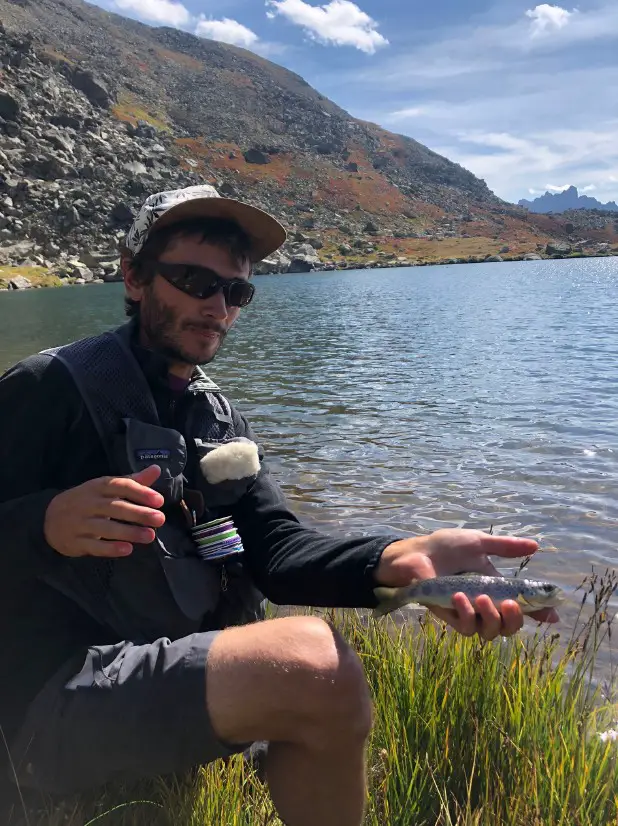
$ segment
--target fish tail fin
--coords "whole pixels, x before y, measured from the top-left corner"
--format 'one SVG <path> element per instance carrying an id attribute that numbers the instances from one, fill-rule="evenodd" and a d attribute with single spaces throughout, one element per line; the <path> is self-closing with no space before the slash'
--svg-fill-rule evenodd
<path id="1" fill-rule="evenodd" d="M 405 587 L 385 587 L 383 586 L 374 588 L 374 594 L 378 601 L 378 605 L 373 609 L 373 617 L 378 618 L 394 611 L 406 604 L 409 600 L 408 593 L 409 587 L 415 583 L 411 582 L 409 586 Z"/>
<path id="2" fill-rule="evenodd" d="M 374 594 L 379 601 L 381 602 L 393 599 L 398 593 L 399 589 L 394 587 L 381 586 L 374 588 Z"/>

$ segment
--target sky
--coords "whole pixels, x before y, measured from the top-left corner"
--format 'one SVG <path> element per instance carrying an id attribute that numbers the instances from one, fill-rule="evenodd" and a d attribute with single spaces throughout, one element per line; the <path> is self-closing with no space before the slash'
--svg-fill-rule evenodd
<path id="1" fill-rule="evenodd" d="M 104 8 L 153 25 L 167 25 L 248 48 L 302 75 L 309 83 L 355 117 L 374 122 L 391 131 L 407 135 L 474 172 L 500 197 L 513 202 L 549 191 L 558 192 L 571 185 L 601 201 L 618 200 L 618 0 L 578 0 L 577 5 L 540 3 L 530 0 L 376 0 L 150 0 L 88 0 Z"/>

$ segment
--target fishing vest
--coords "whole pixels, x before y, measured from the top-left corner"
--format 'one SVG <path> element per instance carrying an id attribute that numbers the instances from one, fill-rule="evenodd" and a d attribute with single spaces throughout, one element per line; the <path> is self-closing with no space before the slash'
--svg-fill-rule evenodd
<path id="1" fill-rule="evenodd" d="M 176 639 L 191 633 L 264 619 L 264 598 L 253 585 L 241 561 L 206 562 L 198 556 L 191 536 L 186 484 L 187 445 L 184 436 L 174 429 L 162 427 L 150 386 L 131 348 L 132 321 L 114 330 L 42 352 L 43 356 L 60 360 L 70 373 L 90 415 L 107 456 L 110 475 L 130 475 L 157 463 L 162 472 L 154 486 L 174 513 L 156 533 L 155 541 L 147 545 L 134 544 L 132 555 L 118 559 L 83 557 L 75 559 L 59 555 L 53 568 L 44 575 L 46 582 L 72 599 L 100 623 L 114 629 L 120 638 L 144 643 L 162 636 Z M 199 459 L 218 446 L 236 438 L 231 407 L 215 384 L 199 368 L 187 391 L 192 397 L 185 430 L 186 438 L 194 441 Z M 203 514 L 209 514 L 209 498 L 219 505 L 216 489 L 198 478 L 197 500 L 204 502 Z M 230 508 L 248 487 L 240 479 L 235 490 L 226 489 L 225 504 Z"/>

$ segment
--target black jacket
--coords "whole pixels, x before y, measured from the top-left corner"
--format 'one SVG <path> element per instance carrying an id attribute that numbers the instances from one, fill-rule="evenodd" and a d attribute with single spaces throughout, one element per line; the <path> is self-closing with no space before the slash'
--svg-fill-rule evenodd
<path id="1" fill-rule="evenodd" d="M 0 379 L 0 721 L 6 736 L 15 730 L 27 706 L 50 675 L 68 658 L 89 645 L 119 642 L 112 630 L 97 624 L 73 602 L 40 580 L 40 572 L 53 562 L 56 552 L 45 542 L 43 526 L 47 506 L 57 493 L 111 472 L 103 448 L 76 386 L 61 362 L 34 355 L 11 368 Z M 305 527 L 289 509 L 280 489 L 264 463 L 257 479 L 231 513 L 244 542 L 246 564 L 263 595 L 276 604 L 315 606 L 370 607 L 375 606 L 373 571 L 383 550 L 396 536 L 338 539 Z M 165 363 L 138 347 L 135 353 L 152 388 L 162 425 L 182 431 L 192 396 L 170 392 Z M 254 437 L 245 418 L 233 408 L 237 435 Z"/>

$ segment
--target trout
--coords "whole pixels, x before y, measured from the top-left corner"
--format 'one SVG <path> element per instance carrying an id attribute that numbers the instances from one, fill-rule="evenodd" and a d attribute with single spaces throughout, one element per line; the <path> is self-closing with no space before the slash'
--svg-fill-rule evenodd
<path id="1" fill-rule="evenodd" d="M 407 587 L 378 587 L 373 590 L 379 604 L 373 610 L 374 617 L 380 617 L 411 603 L 427 607 L 453 608 L 452 599 L 454 594 L 462 592 L 473 602 L 475 598 L 481 595 L 488 595 L 497 608 L 505 600 L 515 600 L 525 614 L 559 605 L 566 596 L 561 588 L 549 582 L 514 577 L 488 576 L 472 574 L 460 574 L 412 581 Z"/>

